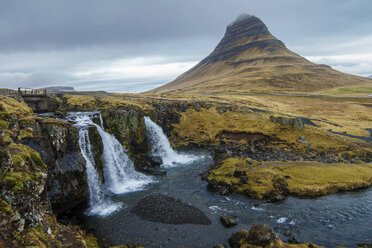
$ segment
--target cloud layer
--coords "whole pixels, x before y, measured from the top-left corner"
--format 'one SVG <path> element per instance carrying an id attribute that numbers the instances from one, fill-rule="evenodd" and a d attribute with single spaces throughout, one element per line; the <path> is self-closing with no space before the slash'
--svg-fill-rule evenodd
<path id="1" fill-rule="evenodd" d="M 17 1 L 0 1 L 0 87 L 15 88 L 19 86 L 28 87 L 37 87 L 53 85 L 73 86 L 81 90 L 103 90 L 121 92 L 134 92 L 145 91 L 170 81 L 209 54 L 222 37 L 227 25 L 243 12 L 256 15 L 264 21 L 274 35 L 283 41 L 289 48 L 315 62 L 328 64 L 339 70 L 349 73 L 365 76 L 372 75 L 372 17 L 371 13 L 372 1 L 322 0 L 307 1 L 303 0 L 264 1 L 242 0 L 228 1 L 224 0 L 184 1 L 166 0 L 152 1 L 112 0 L 108 1 L 92 0 L 71 0 L 61 1 L 37 0 L 19 0 Z"/>

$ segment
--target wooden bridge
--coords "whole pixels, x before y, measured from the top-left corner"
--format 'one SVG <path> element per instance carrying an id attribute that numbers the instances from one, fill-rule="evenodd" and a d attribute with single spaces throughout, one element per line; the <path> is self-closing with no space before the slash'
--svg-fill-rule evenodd
<path id="1" fill-rule="evenodd" d="M 42 90 L 38 89 L 22 88 L 18 88 L 18 94 L 23 97 L 24 96 L 44 96 L 48 95 L 48 91 L 45 89 Z"/>

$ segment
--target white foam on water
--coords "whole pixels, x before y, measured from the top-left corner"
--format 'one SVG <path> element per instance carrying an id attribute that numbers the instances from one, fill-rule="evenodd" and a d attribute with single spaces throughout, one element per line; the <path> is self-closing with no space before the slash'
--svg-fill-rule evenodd
<path id="1" fill-rule="evenodd" d="M 255 211 L 264 211 L 264 209 L 255 207 L 256 206 L 252 206 L 251 209 Z"/>
<path id="2" fill-rule="evenodd" d="M 282 224 L 286 223 L 287 219 L 286 217 L 282 217 L 278 219 L 277 222 L 278 224 Z"/>

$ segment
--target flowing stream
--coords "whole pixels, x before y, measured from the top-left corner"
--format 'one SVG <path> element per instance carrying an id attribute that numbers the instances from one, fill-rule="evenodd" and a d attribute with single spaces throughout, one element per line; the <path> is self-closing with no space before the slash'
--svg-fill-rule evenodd
<path id="1" fill-rule="evenodd" d="M 301 242 L 310 242 L 327 247 L 335 247 L 339 246 L 354 247 L 359 243 L 372 243 L 372 188 L 355 192 L 329 195 L 324 197 L 304 199 L 290 197 L 279 203 L 271 203 L 250 199 L 244 196 L 234 195 L 227 197 L 206 190 L 207 183 L 201 180 L 200 175 L 214 161 L 205 153 L 179 153 L 172 149 L 167 138 L 160 127 L 155 124 L 150 118 L 146 117 L 145 122 L 149 140 L 152 147 L 152 155 L 162 157 L 163 165 L 167 170 L 167 175 L 158 178 L 143 188 L 145 184 L 152 181 L 150 177 L 128 177 L 143 182 L 140 187 L 118 187 L 118 192 L 126 192 L 126 194 L 108 194 L 111 202 L 122 203 L 127 207 L 118 209 L 110 214 L 103 217 L 98 215 L 80 215 L 87 228 L 91 228 L 98 237 L 105 240 L 105 246 L 128 244 L 141 245 L 147 247 L 212 247 L 218 243 L 222 243 L 228 246 L 227 240 L 233 233 L 244 229 L 248 230 L 254 224 L 262 223 L 271 226 L 283 241 L 290 239 L 283 234 L 289 232 Z M 204 212 L 211 221 L 212 225 L 197 225 L 193 224 L 171 225 L 148 221 L 142 219 L 131 212 L 141 198 L 154 193 L 164 194 L 191 204 Z M 120 149 L 114 141 L 112 136 L 97 128 L 107 149 L 106 153 L 111 155 L 105 159 L 105 167 L 108 162 L 109 157 L 114 157 L 114 153 L 121 154 L 119 162 L 126 161 L 127 157 L 122 155 L 125 150 Z M 238 225 L 231 228 L 225 228 L 220 222 L 219 218 L 222 213 L 238 216 Z M 125 166 L 120 169 L 114 169 L 115 173 L 124 173 L 123 177 L 127 177 L 128 171 Z M 114 192 L 112 185 L 100 185 Z M 86 133 L 81 131 L 81 139 L 87 140 Z M 119 186 L 124 182 L 120 176 L 116 181 Z M 90 160 L 89 151 L 83 156 Z M 89 141 L 84 143 L 82 147 L 89 147 Z M 128 172 L 133 174 L 133 169 Z"/>

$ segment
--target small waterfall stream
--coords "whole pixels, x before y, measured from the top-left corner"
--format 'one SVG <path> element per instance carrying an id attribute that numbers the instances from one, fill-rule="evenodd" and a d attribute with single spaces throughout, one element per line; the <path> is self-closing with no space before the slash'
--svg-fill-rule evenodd
<path id="1" fill-rule="evenodd" d="M 161 127 L 159 126 L 148 117 L 146 116 L 144 119 L 147 133 L 148 133 L 147 137 L 151 146 L 151 156 L 158 156 L 162 158 L 163 166 L 166 167 L 171 167 L 177 164 L 184 164 L 189 163 L 200 158 L 199 156 L 188 154 L 179 153 L 173 150 L 167 137 L 164 133 Z"/>

